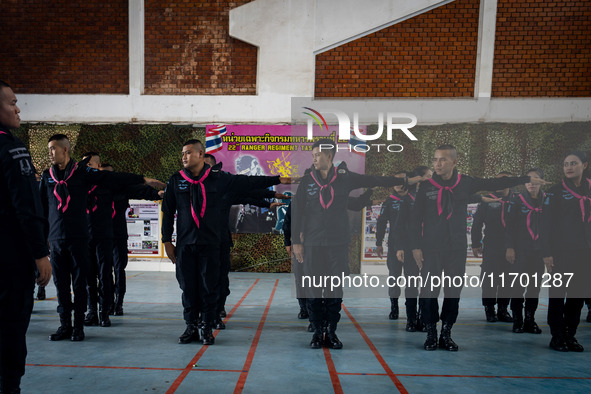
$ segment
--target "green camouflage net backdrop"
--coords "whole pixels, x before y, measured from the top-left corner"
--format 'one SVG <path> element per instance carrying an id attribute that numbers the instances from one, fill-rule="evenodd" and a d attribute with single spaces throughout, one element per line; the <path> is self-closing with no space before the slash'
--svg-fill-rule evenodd
<path id="1" fill-rule="evenodd" d="M 568 151 L 575 149 L 591 152 L 591 122 L 554 124 L 514 124 L 496 123 L 474 124 L 454 124 L 434 126 L 416 126 L 411 130 L 419 140 L 412 142 L 402 136 L 396 141 L 377 140 L 372 142 L 385 144 L 398 143 L 405 147 L 402 153 L 380 153 L 370 150 L 366 155 L 366 173 L 373 175 L 388 175 L 400 170 L 411 170 L 420 165 L 431 166 L 431 158 L 436 147 L 441 144 L 453 144 L 458 148 L 459 158 L 458 170 L 465 174 L 482 177 L 491 177 L 502 171 L 509 171 L 517 175 L 524 174 L 529 168 L 538 167 L 544 171 L 546 180 L 557 182 L 561 177 L 561 160 Z M 66 134 L 72 142 L 74 159 L 79 160 L 86 151 L 96 151 L 100 153 L 102 162 L 112 164 L 117 171 L 138 173 L 166 182 L 170 176 L 181 168 L 180 154 L 184 141 L 195 137 L 205 142 L 205 128 L 164 124 L 109 124 L 101 125 L 71 124 L 65 125 L 43 124 L 24 124 L 15 133 L 29 148 L 36 168 L 40 173 L 49 167 L 47 141 L 50 136 L 57 133 Z M 291 272 L 291 263 L 283 245 L 283 236 L 271 234 L 233 234 L 235 246 L 232 252 L 232 269 L 238 271 L 271 272 Z M 350 265 L 352 273 L 360 273 L 361 235 L 353 235 L 350 244 Z M 380 203 L 390 194 L 390 190 L 375 188 L 372 199 Z M 377 131 L 377 125 L 368 126 L 368 134 Z"/>

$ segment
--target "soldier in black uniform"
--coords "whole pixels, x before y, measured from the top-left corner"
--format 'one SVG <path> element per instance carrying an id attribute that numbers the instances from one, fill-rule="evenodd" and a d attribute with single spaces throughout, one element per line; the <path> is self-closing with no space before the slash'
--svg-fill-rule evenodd
<path id="1" fill-rule="evenodd" d="M 51 262 L 54 274 L 54 281 L 57 290 L 58 306 L 57 310 L 60 316 L 60 328 L 48 338 L 53 341 L 69 338 L 73 341 L 82 341 L 84 337 L 83 327 L 88 295 L 86 286 L 89 261 L 88 244 L 89 235 L 87 215 L 86 213 L 88 192 L 93 185 L 117 184 L 119 185 L 149 183 L 157 186 L 162 183 L 139 175 L 107 172 L 88 167 L 86 161 L 77 163 L 70 156 L 71 147 L 67 136 L 59 133 L 49 138 L 48 146 L 50 159 L 53 165 L 49 170 L 44 171 L 40 188 L 45 215 L 49 217 L 49 239 L 51 254 Z M 72 302 L 70 291 L 71 283 L 74 291 L 74 301 Z M 74 311 L 74 326 L 72 329 L 72 311 Z"/>
<path id="2" fill-rule="evenodd" d="M 11 134 L 10 130 L 20 127 L 20 110 L 17 105 L 17 98 L 8 84 L 0 80 L 0 224 L 0 246 L 2 253 L 0 260 L 0 393 L 20 393 L 20 381 L 25 372 L 25 362 L 27 353 L 26 336 L 32 310 L 36 268 L 39 274 L 36 284 L 46 286 L 51 277 L 51 269 L 45 231 L 46 225 L 38 193 L 34 167 L 28 150 L 18 138 Z"/>
<path id="3" fill-rule="evenodd" d="M 113 265 L 114 277 L 113 296 L 114 304 L 109 313 L 118 316 L 123 316 L 123 303 L 126 290 L 126 276 L 125 272 L 128 262 L 128 253 L 127 242 L 128 238 L 126 212 L 129 207 L 129 199 L 157 200 L 161 200 L 164 194 L 162 190 L 159 191 L 147 185 L 129 185 L 123 188 L 118 188 L 113 191 L 112 217 L 113 233 Z M 107 163 L 101 163 L 101 169 L 107 171 L 114 171 L 113 166 Z"/>
<path id="4" fill-rule="evenodd" d="M 220 272 L 219 281 L 217 286 L 218 292 L 218 297 L 216 319 L 214 325 L 215 329 L 226 329 L 225 324 L 222 320 L 225 309 L 225 303 L 230 293 L 229 273 L 231 268 L 231 261 L 230 254 L 233 243 L 229 226 L 229 218 L 232 205 L 246 204 L 272 209 L 284 203 L 271 202 L 271 198 L 290 198 L 287 196 L 268 189 L 261 190 L 242 190 L 238 192 L 224 194 L 221 198 L 220 207 L 221 233 L 220 256 Z M 215 167 L 217 163 L 214 156 L 210 154 L 204 154 L 204 162 L 211 167 Z M 220 166 L 215 168 L 221 168 L 222 162 Z"/>
<path id="5" fill-rule="evenodd" d="M 252 177 L 228 174 L 204 163 L 204 146 L 199 140 L 189 140 L 184 144 L 182 153 L 183 169 L 169 179 L 162 206 L 163 217 L 162 238 L 167 255 L 176 266 L 176 273 L 180 288 L 183 292 L 182 298 L 184 310 L 184 316 L 187 326 L 185 331 L 179 339 L 179 343 L 188 343 L 199 340 L 198 320 L 201 311 L 203 324 L 202 335 L 204 345 L 214 345 L 214 339 L 212 331 L 215 322 L 218 296 L 217 287 L 220 271 L 220 244 L 222 239 L 220 216 L 220 197 L 227 193 L 264 188 L 290 180 L 277 177 Z M 176 248 L 172 243 L 174 216 L 177 211 L 177 243 Z"/>
<path id="6" fill-rule="evenodd" d="M 302 287 L 302 283 L 301 278 L 303 274 L 303 267 L 293 256 L 292 252 L 291 227 L 291 202 L 286 209 L 285 217 L 282 228 L 284 233 L 284 245 L 292 263 L 291 267 L 295 282 L 296 295 L 300 309 L 298 315 L 298 319 L 309 319 L 307 303 Z M 372 203 L 371 196 L 374 190 L 370 188 L 357 197 L 348 197 L 348 210 L 355 211 L 360 211 L 367 207 L 371 207 Z M 314 328 L 311 322 L 308 326 L 308 332 L 314 332 Z M 326 325 L 326 320 L 322 320 L 324 329 Z"/>
<path id="7" fill-rule="evenodd" d="M 400 277 L 403 267 L 405 276 L 418 276 L 419 270 L 409 248 L 410 222 L 410 213 L 414 205 L 414 198 L 403 185 L 394 186 L 394 192 L 384 201 L 377 221 L 376 238 L 377 254 L 381 258 L 383 254 L 383 244 L 387 223 L 391 223 L 388 238 L 387 266 L 391 277 Z M 418 286 L 407 286 L 405 290 L 407 323 L 405 331 L 414 332 L 417 328 L 417 308 Z M 397 286 L 393 286 L 388 288 L 391 305 L 389 319 L 394 320 L 398 319 L 399 314 L 398 298 L 402 290 Z M 407 172 L 399 172 L 394 176 L 402 178 L 407 176 Z"/>
<path id="8" fill-rule="evenodd" d="M 540 334 L 542 331 L 535 322 L 535 313 L 538 305 L 541 280 L 533 280 L 534 273 L 540 279 L 545 270 L 541 252 L 542 244 L 540 239 L 544 194 L 540 189 L 540 185 L 534 185 L 526 182 L 526 191 L 513 197 L 508 207 L 506 239 L 506 259 L 511 264 L 510 273 L 520 274 L 510 290 L 512 294 L 511 301 L 511 308 L 513 315 L 513 332 L 518 333 L 528 332 L 529 333 Z M 543 172 L 539 169 L 528 170 L 528 175 L 543 177 Z M 525 308 L 524 307 L 524 290 L 525 292 Z M 522 314 L 525 309 L 525 320 Z"/>
<path id="9" fill-rule="evenodd" d="M 578 342 L 575 337 L 584 300 L 590 297 L 589 280 L 591 273 L 591 180 L 583 174 L 588 167 L 587 155 L 579 150 L 568 153 L 563 162 L 564 179 L 548 191 L 543 207 L 542 244 L 542 253 L 545 265 L 553 280 L 552 285 L 549 289 L 548 322 L 552 337 L 549 347 L 558 351 L 568 351 L 581 352 L 585 350 Z M 567 280 L 572 272 L 570 283 L 566 286 Z"/>
<path id="10" fill-rule="evenodd" d="M 334 140 L 322 139 L 314 143 L 312 151 L 313 157 L 313 165 L 306 173 L 302 179 L 292 203 L 292 250 L 297 261 L 303 264 L 303 271 L 305 276 L 320 278 L 333 275 L 340 277 L 349 275 L 348 258 L 348 245 L 350 240 L 347 210 L 349 193 L 354 189 L 378 186 L 388 187 L 400 184 L 407 184 L 406 179 L 362 175 L 349 171 L 343 161 L 337 168 L 333 164 L 336 148 Z M 315 332 L 310 343 L 310 348 L 317 349 L 325 344 L 332 349 L 342 349 L 342 344 L 336 334 L 337 323 L 340 319 L 340 314 L 343 290 L 341 286 L 332 290 L 328 286 L 316 288 L 305 287 L 309 317 Z M 327 322 L 326 338 L 323 337 L 323 319 Z M 412 179 L 412 185 L 423 178 Z"/>
<path id="11" fill-rule="evenodd" d="M 446 281 L 444 288 L 445 295 L 440 318 L 439 311 L 438 298 L 441 286 L 435 286 L 431 290 L 432 279 L 426 279 L 434 276 L 442 278 L 442 273 L 451 278 L 464 276 L 467 253 L 466 222 L 467 204 L 474 193 L 483 190 L 498 190 L 530 181 L 530 177 L 509 177 L 486 179 L 475 178 L 459 174 L 455 168 L 458 162 L 456 148 L 451 145 L 441 145 L 436 149 L 433 161 L 435 173 L 429 181 L 421 183 L 416 199 L 411 221 L 412 229 L 413 255 L 421 271 L 424 281 L 420 296 L 424 300 L 422 316 L 427 326 L 427 338 L 424 344 L 425 350 L 435 350 L 438 345 L 436 324 L 441 317 L 443 324 L 438 346 L 450 351 L 457 351 L 458 347 L 451 337 L 451 329 L 457 318 L 460 295 L 462 286 L 455 286 Z M 531 181 L 540 184 L 546 181 L 532 177 Z"/>
<path id="12" fill-rule="evenodd" d="M 506 251 L 505 243 L 507 220 L 507 209 L 512 197 L 511 189 L 507 188 L 490 194 L 490 198 L 500 198 L 500 201 L 488 203 L 484 202 L 480 203 L 474 215 L 474 219 L 471 231 L 472 250 L 475 257 L 482 255 L 481 273 L 482 289 L 482 304 L 485 309 L 486 318 L 488 322 L 500 321 L 505 322 L 514 322 L 507 310 L 510 299 L 507 288 L 500 286 L 499 276 L 508 273 L 510 266 L 505 257 Z M 500 172 L 496 177 L 513 176 L 508 172 Z M 495 311 L 495 304 L 498 304 L 498 311 Z M 489 275 L 494 275 L 492 282 Z M 484 241 L 482 230 L 484 226 Z"/>
<path id="13" fill-rule="evenodd" d="M 111 323 L 108 313 L 113 303 L 112 295 L 113 243 L 113 228 L 112 224 L 113 194 L 110 187 L 93 185 L 88 194 L 88 205 L 87 209 L 89 229 L 89 251 L 90 261 L 87 278 L 88 300 L 88 310 L 84 322 L 86 326 L 100 325 L 102 327 L 110 327 Z M 83 154 L 83 159 L 88 159 L 88 166 L 95 169 L 101 169 L 100 155 L 94 151 Z M 97 302 L 99 307 L 97 314 Z"/>

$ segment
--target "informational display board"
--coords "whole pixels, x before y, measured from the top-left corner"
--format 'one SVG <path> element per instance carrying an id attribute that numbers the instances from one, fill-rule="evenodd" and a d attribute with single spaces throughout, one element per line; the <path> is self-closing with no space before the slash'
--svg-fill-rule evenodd
<path id="1" fill-rule="evenodd" d="M 156 202 L 141 200 L 130 200 L 130 207 L 126 210 L 126 215 L 128 231 L 128 246 L 129 254 L 135 257 L 160 257 L 162 254 L 162 248 L 160 240 L 161 225 L 160 202 Z"/>
<path id="2" fill-rule="evenodd" d="M 365 208 L 363 212 L 363 225 L 362 254 L 362 262 L 368 262 L 385 261 L 385 256 L 387 256 L 388 248 L 389 222 L 388 224 L 382 245 L 384 250 L 383 259 L 378 257 L 377 252 L 376 240 L 377 222 L 381 209 L 381 205 L 374 205 L 369 209 Z"/>

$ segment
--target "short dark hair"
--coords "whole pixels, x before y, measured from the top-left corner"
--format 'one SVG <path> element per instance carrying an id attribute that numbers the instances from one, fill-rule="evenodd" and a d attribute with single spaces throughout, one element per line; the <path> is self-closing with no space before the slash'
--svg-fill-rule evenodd
<path id="1" fill-rule="evenodd" d="M 60 146 L 65 147 L 69 150 L 71 149 L 71 145 L 69 140 L 67 136 L 64 134 L 55 134 L 49 138 L 48 143 L 53 141 L 57 141 L 58 142 Z"/>
<path id="2" fill-rule="evenodd" d="M 322 151 L 328 151 L 328 153 L 332 154 L 332 160 L 334 160 L 336 153 L 336 145 L 334 141 L 330 139 L 326 138 L 325 138 L 317 140 L 313 145 L 311 149 L 318 148 Z M 321 145 L 329 145 L 332 147 L 330 148 L 322 148 Z"/>
<path id="3" fill-rule="evenodd" d="M 3 87 L 10 88 L 11 88 L 9 84 L 2 80 L 0 80 L 0 88 L 5 88 Z"/>
<path id="4" fill-rule="evenodd" d="M 204 156 L 204 158 L 208 158 L 212 160 L 215 163 L 213 164 L 217 164 L 217 160 L 216 160 L 215 156 L 214 156 L 211 154 L 206 153 Z"/>
<path id="5" fill-rule="evenodd" d="M 539 177 L 543 179 L 544 178 L 544 174 L 543 170 L 537 167 L 532 167 L 534 168 L 531 168 L 525 173 L 528 174 L 532 172 L 537 173 Z"/>
<path id="6" fill-rule="evenodd" d="M 89 157 L 98 156 L 100 157 L 99 153 L 98 153 L 94 151 L 90 151 L 83 154 L 83 157 Z"/>
<path id="7" fill-rule="evenodd" d="M 443 145 L 439 145 L 436 150 L 445 150 L 450 151 L 453 158 L 457 158 L 457 150 L 455 146 L 450 144 L 441 144 Z"/>
<path id="8" fill-rule="evenodd" d="M 581 160 L 582 163 L 584 163 L 588 162 L 588 157 L 586 153 L 582 151 L 578 150 L 574 150 L 569 152 L 565 155 L 563 161 L 567 157 L 571 155 L 573 155 L 577 157 Z"/>
<path id="9" fill-rule="evenodd" d="M 48 140 L 48 142 L 56 141 L 60 141 L 67 140 L 69 141 L 68 137 L 64 134 L 53 134 Z"/>
<path id="10" fill-rule="evenodd" d="M 198 139 L 189 139 L 191 140 L 187 140 L 183 145 L 183 146 L 192 145 L 197 145 L 199 148 L 199 150 L 205 150 L 203 143 Z"/>

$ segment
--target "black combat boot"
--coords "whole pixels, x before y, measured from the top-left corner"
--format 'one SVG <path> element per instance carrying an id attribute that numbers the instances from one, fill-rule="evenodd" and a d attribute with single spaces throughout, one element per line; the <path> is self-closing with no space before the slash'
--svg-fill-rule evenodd
<path id="1" fill-rule="evenodd" d="M 74 325 L 70 339 L 74 342 L 82 341 L 85 339 L 85 335 L 83 325 Z"/>
<path id="2" fill-rule="evenodd" d="M 37 297 L 36 295 L 37 300 L 44 300 L 46 299 L 46 295 L 45 286 L 38 286 Z"/>
<path id="3" fill-rule="evenodd" d="M 227 315 L 227 313 L 224 307 L 219 314 L 220 318 L 225 318 Z"/>
<path id="4" fill-rule="evenodd" d="M 451 351 L 458 351 L 458 346 L 451 337 L 451 331 L 453 324 L 447 322 L 443 322 L 442 325 L 441 335 L 439 339 L 439 347 L 446 350 Z"/>
<path id="5" fill-rule="evenodd" d="M 343 346 L 342 342 L 339 339 L 336 334 L 337 323 L 330 323 L 327 328 L 325 336 L 325 346 L 331 349 L 341 349 Z"/>
<path id="6" fill-rule="evenodd" d="M 298 302 L 300 307 L 300 310 L 298 314 L 298 319 L 308 319 L 309 317 L 309 315 L 306 304 L 306 299 L 304 298 L 298 298 Z"/>
<path id="7" fill-rule="evenodd" d="M 513 312 L 513 326 L 512 331 L 515 333 L 522 333 L 524 332 L 524 328 L 523 326 L 524 324 L 522 312 L 522 309 L 515 309 L 511 312 Z"/>
<path id="8" fill-rule="evenodd" d="M 321 322 L 316 321 L 311 323 L 314 331 L 313 330 L 313 335 L 312 339 L 310 343 L 310 348 L 315 349 L 319 349 L 322 347 L 323 341 L 323 331 Z"/>
<path id="9" fill-rule="evenodd" d="M 487 322 L 496 322 L 497 320 L 497 318 L 495 310 L 494 305 L 490 306 L 484 306 L 486 318 Z"/>
<path id="10" fill-rule="evenodd" d="M 85 339 L 84 328 L 84 313 L 82 312 L 75 312 L 74 315 L 74 324 L 71 337 L 70 339 L 75 342 L 82 341 Z"/>
<path id="11" fill-rule="evenodd" d="M 426 328 L 427 336 L 426 340 L 424 344 L 424 349 L 430 351 L 438 349 L 437 348 L 437 327 L 436 323 L 427 323 L 425 324 Z"/>
<path id="12" fill-rule="evenodd" d="M 416 330 L 422 332 L 427 332 L 427 330 L 426 323 L 423 321 L 420 307 L 419 306 L 416 317 Z"/>
<path id="13" fill-rule="evenodd" d="M 525 318 L 523 326 L 523 331 L 529 333 L 537 334 L 541 334 L 542 330 L 539 328 L 534 319 L 534 315 L 535 311 L 531 311 L 526 310 L 525 313 Z"/>
<path id="14" fill-rule="evenodd" d="M 218 318 L 215 322 L 215 329 L 218 330 L 222 330 L 226 329 L 226 325 L 225 324 L 221 318 Z"/>
<path id="15" fill-rule="evenodd" d="M 406 308 L 407 319 L 406 330 L 408 332 L 416 332 L 417 330 L 417 323 L 416 319 L 417 315 L 416 310 L 416 305 L 407 305 Z"/>
<path id="16" fill-rule="evenodd" d="M 567 352 L 570 350 L 569 349 L 563 335 L 554 335 L 556 336 L 552 336 L 552 338 L 549 344 L 549 347 L 554 350 L 562 352 Z"/>
<path id="17" fill-rule="evenodd" d="M 506 306 L 499 306 L 497 314 L 497 317 L 498 321 L 505 322 L 513 322 L 513 319 L 509 313 Z"/>
<path id="18" fill-rule="evenodd" d="M 72 332 L 72 323 L 70 314 L 60 314 L 60 321 L 61 325 L 60 326 L 55 333 L 50 335 L 49 338 L 50 341 L 58 341 L 71 338 Z"/>
<path id="19" fill-rule="evenodd" d="M 99 322 L 96 305 L 94 306 L 89 307 L 88 311 L 84 320 L 84 325 L 89 326 L 98 326 Z"/>
<path id="20" fill-rule="evenodd" d="M 109 314 L 113 314 L 116 316 L 121 316 L 124 314 L 122 304 L 123 306 L 123 296 L 117 296 L 116 300 L 114 304 L 114 312 Z"/>
<path id="21" fill-rule="evenodd" d="M 202 341 L 203 345 L 214 345 L 215 341 L 215 337 L 213 335 L 212 328 L 212 324 L 208 322 L 203 322 L 203 327 L 201 332 L 202 336 Z"/>
<path id="22" fill-rule="evenodd" d="M 390 298 L 391 306 L 391 310 L 389 315 L 389 319 L 392 320 L 397 320 L 399 317 L 399 311 L 398 302 L 398 298 Z"/>
<path id="23" fill-rule="evenodd" d="M 99 323 L 100 327 L 110 327 L 111 325 L 111 323 L 108 311 L 110 311 L 107 309 L 105 310 L 101 308 L 101 309 L 99 312 Z"/>
<path id="24" fill-rule="evenodd" d="M 196 341 L 200 341 L 199 330 L 196 324 L 188 323 L 185 332 L 179 337 L 178 342 L 180 344 L 187 344 Z"/>
<path id="25" fill-rule="evenodd" d="M 576 331 L 568 328 L 570 327 L 566 327 L 565 330 L 565 340 L 567 347 L 569 351 L 578 352 L 583 352 L 584 350 L 583 346 L 579 344 L 575 337 Z"/>

